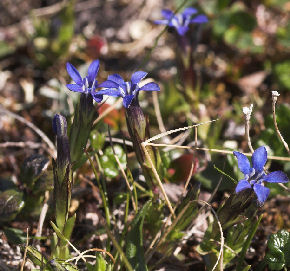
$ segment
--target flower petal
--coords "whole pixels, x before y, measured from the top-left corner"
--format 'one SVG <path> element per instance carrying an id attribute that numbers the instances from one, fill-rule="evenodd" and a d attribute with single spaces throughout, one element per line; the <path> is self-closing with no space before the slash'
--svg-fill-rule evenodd
<path id="1" fill-rule="evenodd" d="M 73 80 L 77 85 L 82 86 L 83 84 L 82 78 L 81 77 L 78 71 L 77 70 L 71 63 L 67 62 L 66 66 L 67 70 L 68 73 Z"/>
<path id="2" fill-rule="evenodd" d="M 197 11 L 196 9 L 192 7 L 188 7 L 187 9 L 186 7 L 182 13 L 183 15 L 188 16 L 189 14 L 189 16 L 194 14 L 198 12 Z"/>
<path id="3" fill-rule="evenodd" d="M 125 108 L 128 108 L 130 105 L 132 101 L 135 96 L 133 95 L 128 95 L 124 97 L 123 100 L 123 104 Z"/>
<path id="4" fill-rule="evenodd" d="M 168 20 L 173 19 L 171 18 L 175 15 L 174 14 L 171 10 L 165 9 L 164 8 L 161 12 L 163 17 Z"/>
<path id="5" fill-rule="evenodd" d="M 287 176 L 284 172 L 280 171 L 276 171 L 272 172 L 266 175 L 263 179 L 264 181 L 272 183 L 285 183 L 289 182 L 289 180 Z"/>
<path id="6" fill-rule="evenodd" d="M 94 100 L 98 103 L 100 103 L 103 99 L 103 95 L 101 95 L 97 92 L 91 92 L 91 94 Z"/>
<path id="7" fill-rule="evenodd" d="M 208 21 L 208 20 L 207 16 L 203 15 L 200 15 L 196 16 L 193 20 L 192 18 L 191 23 L 207 23 Z"/>
<path id="8" fill-rule="evenodd" d="M 106 81 L 105 81 L 97 86 L 100 88 L 118 88 L 119 86 L 119 84 L 115 82 L 108 80 Z"/>
<path id="9" fill-rule="evenodd" d="M 83 93 L 84 91 L 82 87 L 76 84 L 67 84 L 66 87 L 70 90 L 75 92 L 79 92 Z"/>
<path id="10" fill-rule="evenodd" d="M 104 89 L 97 92 L 95 92 L 99 95 L 106 95 L 114 97 L 120 97 L 122 96 L 120 90 L 115 88 L 107 88 L 109 89 Z"/>
<path id="11" fill-rule="evenodd" d="M 94 60 L 90 65 L 88 69 L 88 78 L 89 84 L 92 84 L 97 75 L 99 68 L 99 60 Z"/>
<path id="12" fill-rule="evenodd" d="M 259 202 L 264 203 L 268 197 L 270 192 L 270 189 L 260 184 L 254 184 L 254 188 L 253 186 L 254 191 L 257 196 Z"/>
<path id="13" fill-rule="evenodd" d="M 109 81 L 112 81 L 120 85 L 125 83 L 122 77 L 118 74 L 112 74 L 114 75 L 109 75 L 108 78 Z"/>
<path id="14" fill-rule="evenodd" d="M 138 72 L 134 72 L 131 77 L 131 81 L 133 85 L 137 84 L 143 79 L 147 76 L 148 73 L 147 73 L 143 71 L 136 71 Z"/>
<path id="15" fill-rule="evenodd" d="M 251 173 L 252 169 L 249 161 L 247 157 L 243 154 L 239 152 L 235 151 L 232 153 L 237 157 L 238 161 L 238 166 L 241 172 L 245 175 L 249 175 Z"/>
<path id="16" fill-rule="evenodd" d="M 144 85 L 145 86 L 140 87 L 139 92 L 140 90 L 147 91 L 160 91 L 160 87 L 158 86 L 159 85 L 153 82 L 151 82 Z"/>
<path id="17" fill-rule="evenodd" d="M 189 29 L 189 27 L 187 26 L 180 26 L 176 27 L 176 28 L 179 35 L 184 36 Z"/>
<path id="18" fill-rule="evenodd" d="M 169 25 L 169 21 L 167 20 L 155 20 L 154 23 L 156 24 Z"/>
<path id="19" fill-rule="evenodd" d="M 267 152 L 265 147 L 263 146 L 262 146 L 255 150 L 252 156 L 252 160 L 253 168 L 255 169 L 256 173 L 258 172 L 262 172 L 267 160 Z"/>
<path id="20" fill-rule="evenodd" d="M 240 180 L 237 185 L 235 190 L 236 192 L 237 193 L 245 189 L 250 188 L 251 188 L 251 186 L 249 182 L 245 180 Z"/>

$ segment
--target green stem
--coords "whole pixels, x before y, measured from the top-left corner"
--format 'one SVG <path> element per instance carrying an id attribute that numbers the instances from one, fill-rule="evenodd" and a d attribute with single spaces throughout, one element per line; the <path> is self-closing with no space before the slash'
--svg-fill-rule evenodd
<path id="1" fill-rule="evenodd" d="M 136 187 L 135 182 L 133 182 L 133 193 L 135 201 L 136 209 L 136 213 L 138 210 L 138 197 Z"/>
<path id="2" fill-rule="evenodd" d="M 127 270 L 132 271 L 134 271 L 131 265 L 126 256 L 121 247 L 117 241 L 114 237 L 107 225 L 106 224 L 104 225 L 107 233 L 109 237 L 112 241 L 113 244 L 119 253 L 121 257 L 121 258 L 125 265 Z"/>
<path id="3" fill-rule="evenodd" d="M 237 271 L 242 271 L 243 269 L 243 267 L 242 267 L 245 256 L 246 253 L 255 234 L 262 218 L 263 216 L 264 215 L 260 215 L 257 221 L 253 227 L 251 228 L 252 230 L 250 231 L 245 243 L 244 244 L 241 252 L 240 253 L 237 265 Z"/>
<path id="4" fill-rule="evenodd" d="M 102 199 L 104 207 L 106 219 L 106 222 L 109 228 L 110 228 L 111 224 L 110 223 L 110 212 L 108 206 L 107 198 L 103 190 L 103 188 L 100 181 L 99 175 L 97 173 L 96 169 L 90 156 L 86 152 L 87 157 L 89 160 L 90 164 L 92 168 L 96 179 L 99 187 L 99 189 Z"/>

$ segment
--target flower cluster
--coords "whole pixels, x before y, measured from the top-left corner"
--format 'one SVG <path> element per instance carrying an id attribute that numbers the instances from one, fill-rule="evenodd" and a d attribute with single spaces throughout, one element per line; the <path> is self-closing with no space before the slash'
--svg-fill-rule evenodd
<path id="1" fill-rule="evenodd" d="M 196 17 L 192 18 L 193 15 L 197 13 L 197 9 L 190 7 L 185 9 L 182 13 L 178 14 L 175 15 L 171 10 L 164 9 L 162 10 L 162 14 L 165 19 L 163 20 L 156 20 L 155 23 L 158 24 L 162 24 L 167 25 L 170 27 L 174 27 L 177 31 L 180 36 L 184 36 L 189 29 L 189 25 L 193 23 L 201 24 L 204 23 L 208 22 L 207 16 L 203 15 L 197 15 Z"/>
<path id="2" fill-rule="evenodd" d="M 289 181 L 289 180 L 285 173 L 281 171 L 275 171 L 268 174 L 264 173 L 264 167 L 266 163 L 267 159 L 267 152 L 265 147 L 262 146 L 255 150 L 252 156 L 252 162 L 253 168 L 251 165 L 247 157 L 243 154 L 234 150 L 233 154 L 237 157 L 238 161 L 238 166 L 240 170 L 244 175 L 244 179 L 240 180 L 237 185 L 236 189 L 236 193 L 246 189 L 253 189 L 260 203 L 264 203 L 268 197 L 270 192 L 270 189 L 264 186 L 263 187 L 263 182 L 276 183 L 285 183 Z"/>
<path id="3" fill-rule="evenodd" d="M 151 82 L 141 86 L 140 85 L 141 80 L 147 76 L 147 73 L 143 71 L 138 71 L 133 73 L 129 82 L 125 82 L 121 76 L 117 74 L 110 75 L 106 81 L 98 85 L 98 81 L 95 79 L 98 73 L 99 67 L 99 60 L 94 60 L 90 65 L 88 69 L 88 75 L 84 78 L 82 78 L 76 68 L 71 64 L 67 62 L 67 71 L 68 73 L 75 83 L 76 84 L 67 84 L 67 88 L 72 91 L 89 94 L 91 94 L 94 100 L 98 103 L 102 101 L 104 95 L 115 97 L 123 97 L 123 104 L 125 108 L 128 108 L 132 102 L 134 98 L 138 97 L 138 92 L 142 90 L 145 91 L 159 91 L 160 89 L 157 83 Z M 96 91 L 97 88 L 103 88 L 102 90 Z"/>

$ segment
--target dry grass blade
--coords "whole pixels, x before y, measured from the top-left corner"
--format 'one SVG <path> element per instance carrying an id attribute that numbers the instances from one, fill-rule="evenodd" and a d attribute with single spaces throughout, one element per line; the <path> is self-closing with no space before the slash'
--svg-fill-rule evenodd
<path id="1" fill-rule="evenodd" d="M 280 94 L 276 91 L 272 91 L 272 106 L 273 120 L 276 132 L 279 138 L 283 144 L 288 153 L 290 154 L 290 152 L 289 147 L 287 143 L 284 139 L 278 127 L 276 116 L 276 105 L 277 99 L 279 95 Z"/>
<path id="2" fill-rule="evenodd" d="M 82 252 L 81 254 L 73 258 L 66 260 L 66 262 L 74 261 L 75 259 L 75 265 L 77 265 L 78 261 L 83 258 L 85 257 L 85 258 L 89 257 L 90 258 L 94 258 L 97 256 L 89 255 L 84 255 L 87 253 L 93 251 L 102 252 L 108 255 L 111 259 L 114 264 L 115 262 L 115 260 L 111 253 L 108 252 L 108 251 L 101 249 L 96 248 L 92 248 Z"/>
<path id="3" fill-rule="evenodd" d="M 166 203 L 173 217 L 175 217 L 174 211 L 167 195 L 165 191 L 160 178 L 156 169 L 154 165 L 146 148 L 146 142 L 142 142 L 141 145 L 144 151 L 146 157 L 149 162 L 152 169 L 154 175 L 158 183 L 159 187 L 160 188 L 163 195 Z"/>
<path id="4" fill-rule="evenodd" d="M 114 155 L 115 159 L 124 178 L 129 192 L 130 194 L 133 207 L 134 211 L 137 212 L 137 209 L 135 201 L 133 195 L 132 190 L 133 192 L 133 188 L 131 188 L 129 181 L 125 172 L 117 155 L 115 153 Z"/>
<path id="5" fill-rule="evenodd" d="M 218 258 L 213 268 L 212 267 L 212 271 L 213 269 L 214 271 L 217 266 L 220 261 L 220 268 L 219 270 L 223 271 L 223 249 L 225 244 L 224 243 L 224 239 L 222 227 L 217 215 L 217 214 L 214 210 L 210 204 L 205 201 L 201 200 L 195 200 L 196 202 L 203 203 L 211 208 L 211 210 L 215 217 L 217 221 L 219 228 L 221 236 L 220 245 L 220 249 L 219 253 Z"/>
<path id="6" fill-rule="evenodd" d="M 144 142 L 149 143 L 156 140 L 168 135 L 181 131 L 189 130 L 189 129 L 200 126 L 206 124 L 207 124 L 217 121 L 219 119 L 213 120 L 197 124 L 189 126 L 176 129 L 164 132 L 152 137 Z"/>
<path id="7" fill-rule="evenodd" d="M 28 126 L 30 128 L 41 137 L 43 141 L 47 144 L 49 148 L 49 152 L 53 157 L 55 160 L 56 156 L 56 149 L 54 145 L 51 140 L 47 137 L 43 131 L 42 131 L 32 123 L 28 121 L 24 118 L 6 109 L 2 106 L 0 106 L 0 112 L 2 112 L 14 118 Z"/>

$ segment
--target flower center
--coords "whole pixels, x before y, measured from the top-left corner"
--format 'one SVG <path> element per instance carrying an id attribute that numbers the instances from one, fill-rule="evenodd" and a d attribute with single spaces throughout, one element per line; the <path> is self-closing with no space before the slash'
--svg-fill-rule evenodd
<path id="1" fill-rule="evenodd" d="M 191 18 L 191 16 L 185 16 L 183 24 L 184 26 L 188 26 L 190 22 Z"/>
<path id="2" fill-rule="evenodd" d="M 251 185 L 253 185 L 257 183 L 257 184 L 261 184 L 263 180 L 263 178 L 265 175 L 264 171 L 262 171 L 258 173 L 257 174 L 255 170 L 253 167 L 252 171 L 249 176 L 246 177 L 246 181 L 247 179 Z"/>
<path id="3" fill-rule="evenodd" d="M 119 90 L 122 97 L 124 98 L 126 95 L 125 90 L 120 86 L 119 85 Z"/>
<path id="4" fill-rule="evenodd" d="M 95 90 L 96 87 L 94 86 L 98 83 L 95 82 L 98 82 L 94 79 L 91 85 L 90 87 L 90 85 L 87 76 L 86 78 L 85 76 L 84 81 L 82 88 L 85 93 L 89 93 Z"/>
<path id="5" fill-rule="evenodd" d="M 178 27 L 182 26 L 184 22 L 184 18 L 183 18 L 182 14 L 177 14 L 172 20 L 172 24 L 173 26 L 178 28 Z"/>

